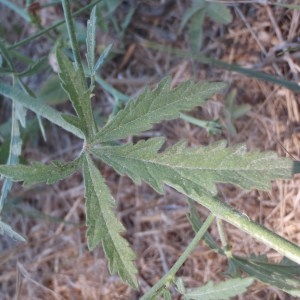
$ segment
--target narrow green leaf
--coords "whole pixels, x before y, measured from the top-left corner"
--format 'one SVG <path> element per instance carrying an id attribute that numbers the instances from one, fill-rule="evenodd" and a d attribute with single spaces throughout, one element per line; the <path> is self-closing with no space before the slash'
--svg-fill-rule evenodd
<path id="1" fill-rule="evenodd" d="M 218 300 L 222 299 L 223 300 L 230 299 L 235 296 L 239 295 L 247 291 L 247 288 L 253 283 L 254 279 L 250 277 L 251 278 L 239 278 L 229 279 L 225 281 L 215 285 L 210 281 L 204 286 L 191 290 L 184 294 L 185 300 L 203 300 L 201 299 L 210 300 Z"/>
<path id="2" fill-rule="evenodd" d="M 182 192 L 187 195 L 191 195 L 194 191 L 200 195 L 205 194 L 211 196 L 217 193 L 215 183 L 219 182 L 224 183 L 231 183 L 248 190 L 255 188 L 263 190 L 268 190 L 270 186 L 270 181 L 281 178 L 290 178 L 292 174 L 292 166 L 293 162 L 287 158 L 278 158 L 276 154 L 271 152 L 246 152 L 246 145 L 239 145 L 230 148 L 226 148 L 226 142 L 222 141 L 205 147 L 186 148 L 185 143 L 181 142 L 169 148 L 165 151 L 161 153 L 157 153 L 163 142 L 163 138 L 153 138 L 146 141 L 143 140 L 134 145 L 130 143 L 122 146 L 104 146 L 98 149 L 91 149 L 95 155 L 114 168 L 119 174 L 126 174 L 139 184 L 142 179 L 149 184 L 157 191 L 163 193 L 163 184 L 165 183 Z"/>
<path id="3" fill-rule="evenodd" d="M 65 19 L 61 19 L 63 20 L 58 21 L 52 25 L 43 29 L 28 37 L 8 47 L 8 50 L 12 50 L 27 44 L 37 38 L 41 36 L 43 36 L 50 31 L 61 26 L 61 25 L 65 24 Z M 102 0 L 95 0 L 89 3 L 90 4 L 85 5 L 74 13 L 71 15 L 74 17 L 81 15 L 84 11 L 88 11 L 89 9 L 93 7 L 97 4 L 101 5 Z M 5 0 L 6 1 L 11 3 L 11 1 L 9 1 Z M 0 0 L 3 1 L 5 1 L 4 0 Z"/>
<path id="4" fill-rule="evenodd" d="M 8 64 L 9 70 L 10 71 L 14 71 L 14 68 L 9 51 L 7 49 L 4 41 L 0 39 L 0 47 L 1 57 L 3 57 L 6 62 L 7 66 Z"/>
<path id="5" fill-rule="evenodd" d="M 183 111 L 190 110 L 196 106 L 204 104 L 207 98 L 208 98 L 226 86 L 222 83 L 204 83 L 196 84 L 190 81 L 185 82 L 172 89 L 170 88 L 171 80 L 170 78 L 165 78 L 159 83 L 157 88 L 153 91 L 146 89 L 135 101 L 130 101 L 126 107 L 122 110 L 103 128 L 99 131 L 93 143 L 111 141 L 124 138 L 131 134 L 135 135 L 151 128 L 152 124 L 161 122 L 163 120 L 170 120 L 178 117 L 180 112 Z"/>
<path id="6" fill-rule="evenodd" d="M 200 50 L 201 46 L 202 46 L 203 32 L 203 23 L 205 18 L 206 12 L 207 7 L 204 7 L 196 13 L 195 14 L 191 19 L 188 26 L 188 31 L 189 43 L 193 52 L 195 53 Z"/>
<path id="7" fill-rule="evenodd" d="M 27 22 L 29 23 L 31 21 L 30 17 L 26 11 L 26 10 L 23 9 L 15 4 L 14 3 L 13 1 L 5 0 L 1 0 L 0 2 L 8 7 L 14 11 L 20 16 Z"/>
<path id="8" fill-rule="evenodd" d="M 189 115 L 181 113 L 180 116 L 182 119 L 190 123 L 200 127 L 206 130 L 209 135 L 213 135 L 221 133 L 222 129 L 222 126 L 219 120 L 217 119 L 209 121 L 207 120 L 203 120 L 189 116 Z"/>
<path id="9" fill-rule="evenodd" d="M 191 7 L 186 10 L 183 16 L 180 26 L 179 31 L 181 32 L 184 27 L 185 27 L 187 23 L 198 11 L 204 9 L 207 4 L 206 5 L 205 1 L 200 1 L 203 3 L 195 4 Z"/>
<path id="10" fill-rule="evenodd" d="M 26 242 L 26 239 L 21 235 L 14 230 L 13 230 L 11 226 L 7 224 L 0 220 L 0 234 L 3 235 L 5 234 L 12 238 L 12 239 L 23 242 Z"/>
<path id="11" fill-rule="evenodd" d="M 87 226 L 87 238 L 89 250 L 93 250 L 101 241 L 109 263 L 109 269 L 112 274 L 118 272 L 123 281 L 131 285 L 132 287 L 137 288 L 137 283 L 135 275 L 137 271 L 134 265 L 135 254 L 130 248 L 127 241 L 119 234 L 125 231 L 123 226 L 116 217 L 113 211 L 115 204 L 114 200 L 100 173 L 89 156 L 85 156 L 83 165 L 83 169 L 85 189 L 86 206 Z"/>
<path id="12" fill-rule="evenodd" d="M 263 282 L 269 284 L 282 290 L 286 292 L 295 297 L 300 297 L 300 282 L 299 265 L 284 258 L 281 263 L 275 264 L 269 263 L 266 257 L 254 257 L 246 258 L 234 256 L 230 259 L 231 268 L 238 272 L 241 270 Z"/>
<path id="13" fill-rule="evenodd" d="M 227 96 L 225 100 L 225 105 L 223 111 L 225 122 L 227 129 L 230 134 L 230 135 L 234 136 L 238 133 L 234 125 L 234 121 L 239 118 L 245 115 L 251 110 L 251 106 L 249 104 L 245 104 L 239 105 L 236 102 L 236 97 L 237 93 L 236 89 L 233 89 Z"/>
<path id="14" fill-rule="evenodd" d="M 96 73 L 95 80 L 95 81 L 106 91 L 112 95 L 116 99 L 118 99 L 124 102 L 127 102 L 129 99 L 130 98 L 126 95 L 122 93 L 113 87 L 104 80 L 99 76 Z M 96 64 L 97 66 L 97 63 Z"/>
<path id="15" fill-rule="evenodd" d="M 101 66 L 102 68 L 102 66 L 106 60 L 112 47 L 112 44 L 109 44 L 103 51 L 97 61 L 94 67 L 93 68 L 93 73 L 94 75 Z"/>
<path id="16" fill-rule="evenodd" d="M 131 22 L 133 17 L 135 14 L 137 7 L 138 6 L 131 6 L 129 9 L 129 10 L 124 19 L 120 27 L 121 27 L 121 37 L 123 40 L 124 36 L 124 35 L 128 27 L 132 22 Z"/>
<path id="17" fill-rule="evenodd" d="M 209 17 L 214 21 L 217 23 L 223 24 L 227 24 L 231 22 L 232 20 L 232 16 L 230 11 L 225 4 L 219 3 L 209 3 L 207 6 L 206 12 Z"/>
<path id="18" fill-rule="evenodd" d="M 252 108 L 251 105 L 247 104 L 242 104 L 240 105 L 236 105 L 234 111 L 233 110 L 232 115 L 233 119 L 237 119 L 245 115 L 249 112 L 250 112 Z"/>
<path id="19" fill-rule="evenodd" d="M 51 122 L 57 125 L 81 138 L 85 138 L 81 130 L 71 125 L 62 118 L 61 114 L 52 108 L 46 105 L 41 103 L 34 98 L 26 94 L 18 88 L 10 86 L 0 82 L 0 94 L 13 100 L 21 104 L 26 108 L 47 119 Z"/>
<path id="20" fill-rule="evenodd" d="M 104 2 L 105 2 L 108 9 L 108 14 L 112 14 L 115 10 L 120 4 L 120 1 L 118 0 L 104 0 Z"/>
<path id="21" fill-rule="evenodd" d="M 196 234 L 201 228 L 203 224 L 203 222 L 201 221 L 195 205 L 195 201 L 188 199 L 189 207 L 188 219 L 192 226 L 192 227 Z M 225 255 L 224 251 L 218 244 L 213 237 L 209 232 L 206 232 L 204 236 L 204 240 L 205 242 L 211 249 L 220 254 Z"/>
<path id="22" fill-rule="evenodd" d="M 94 69 L 95 57 L 95 52 L 96 34 L 95 36 L 96 28 L 96 5 L 92 10 L 90 16 L 90 18 L 87 23 L 87 35 L 86 39 L 87 53 L 86 55 L 90 76 L 92 76 L 94 72 L 93 69 Z"/>
<path id="23" fill-rule="evenodd" d="M 88 88 L 85 82 L 85 78 L 82 78 L 81 74 L 75 66 L 71 63 L 67 57 L 61 50 L 57 49 L 57 58 L 60 70 L 59 76 L 61 80 L 61 83 L 63 88 L 69 96 L 71 102 L 80 120 L 81 124 L 81 128 L 85 128 L 85 133 L 91 135 L 93 128 L 93 116 L 91 108 L 90 90 Z"/>
<path id="24" fill-rule="evenodd" d="M 19 165 L 0 165 L 0 174 L 6 177 L 10 178 L 14 181 L 23 181 L 24 186 L 28 186 L 33 184 L 40 183 L 44 182 L 48 184 L 52 184 L 69 176 L 75 172 L 79 168 L 79 164 L 81 160 L 80 158 L 70 162 L 66 163 L 62 163 L 58 161 L 53 161 L 48 166 L 38 162 L 34 162 L 31 166 L 18 164 Z"/>
<path id="25" fill-rule="evenodd" d="M 25 70 L 18 74 L 18 76 L 22 77 L 34 75 L 40 72 L 48 66 L 48 61 L 46 57 L 43 57 L 27 67 Z"/>
<path id="26" fill-rule="evenodd" d="M 20 128 L 18 114 L 18 110 L 21 106 L 17 103 L 13 102 L 12 110 L 11 133 L 10 139 L 9 154 L 6 164 L 10 166 L 14 165 L 19 162 L 19 157 L 21 153 L 22 149 L 22 140 L 20 137 Z M 1 212 L 5 202 L 7 195 L 10 190 L 12 186 L 12 182 L 10 178 L 5 178 L 2 185 L 0 195 L 0 212 Z"/>

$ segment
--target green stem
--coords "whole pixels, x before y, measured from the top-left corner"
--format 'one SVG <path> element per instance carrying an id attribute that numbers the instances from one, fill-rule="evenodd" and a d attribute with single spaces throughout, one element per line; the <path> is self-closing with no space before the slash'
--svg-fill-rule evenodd
<path id="1" fill-rule="evenodd" d="M 70 4 L 69 0 L 61 0 L 62 4 L 68 32 L 75 62 L 75 64 L 81 74 L 81 78 L 85 78 L 82 65 L 77 41 L 76 36 L 75 30 L 73 22 L 73 18 L 71 12 Z"/>
<path id="2" fill-rule="evenodd" d="M 267 73 L 248 68 L 245 68 L 238 65 L 234 64 L 227 63 L 223 61 L 214 59 L 207 56 L 200 55 L 197 53 L 193 54 L 188 51 L 169 47 L 155 43 L 151 42 L 143 42 L 143 45 L 148 48 L 157 50 L 162 52 L 167 53 L 174 55 L 178 57 L 192 59 L 201 63 L 214 67 L 240 73 L 245 75 L 251 77 L 264 80 L 269 82 L 283 86 L 293 91 L 298 92 L 300 91 L 300 87 L 297 82 L 290 81 L 283 78 L 278 78 L 272 75 L 267 74 Z"/>
<path id="3" fill-rule="evenodd" d="M 60 26 L 65 23 L 65 20 L 61 20 L 51 26 L 40 31 L 30 36 L 15 44 L 8 47 L 7 49 L 10 50 L 17 48 L 24 45 L 41 36 L 42 36 L 49 31 L 54 29 Z M 91 8 L 97 4 L 98 3 L 102 2 L 104 0 L 95 0 L 95 1 L 87 5 L 80 9 L 72 15 L 74 17 Z"/>
<path id="4" fill-rule="evenodd" d="M 204 129 L 209 133 L 207 134 L 219 134 L 222 128 L 218 121 L 217 120 L 211 121 L 205 121 L 195 118 L 183 113 L 180 113 L 180 118 L 190 123 L 200 127 Z"/>
<path id="5" fill-rule="evenodd" d="M 40 4 L 40 8 L 43 9 L 41 8 L 45 8 L 57 5 L 58 4 L 60 4 L 60 0 L 53 0 L 52 2 L 48 3 Z"/>
<path id="6" fill-rule="evenodd" d="M 208 126 L 208 121 L 205 121 L 195 118 L 183 113 L 180 113 L 180 118 L 190 123 L 200 127 L 207 130 Z"/>
<path id="7" fill-rule="evenodd" d="M 222 245 L 224 249 L 226 249 L 228 245 L 228 243 L 225 231 L 224 230 L 223 221 L 219 218 L 217 218 L 216 221 L 219 234 L 221 242 Z"/>
<path id="8" fill-rule="evenodd" d="M 281 254 L 292 260 L 300 265 L 300 247 L 286 240 L 275 233 L 265 228 L 254 222 L 246 215 L 234 209 L 230 206 L 216 198 L 207 196 L 200 197 L 197 195 L 193 195 L 193 199 L 210 210 L 215 216 L 235 226 L 243 231 L 277 251 Z"/>
<path id="9" fill-rule="evenodd" d="M 212 223 L 215 217 L 213 214 L 210 214 L 205 221 L 191 242 L 176 262 L 170 270 L 139 300 L 145 300 L 150 299 L 158 293 L 164 287 L 169 285 L 170 281 L 173 281 L 174 277 L 176 273 L 190 255 L 204 235 L 207 230 Z"/>

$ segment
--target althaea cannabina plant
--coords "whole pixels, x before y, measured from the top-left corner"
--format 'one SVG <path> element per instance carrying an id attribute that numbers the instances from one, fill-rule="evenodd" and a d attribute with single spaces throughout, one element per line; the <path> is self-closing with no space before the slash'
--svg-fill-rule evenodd
<path id="1" fill-rule="evenodd" d="M 299 249 L 287 242 L 284 246 L 278 246 L 279 237 L 274 239 L 262 234 L 267 232 L 235 210 L 220 201 L 216 197 L 216 182 L 232 183 L 248 190 L 254 188 L 267 190 L 271 179 L 290 178 L 292 174 L 292 162 L 288 159 L 279 158 L 273 153 L 247 153 L 244 145 L 227 148 L 224 141 L 205 147 L 188 148 L 185 142 L 181 141 L 163 152 L 159 152 L 165 140 L 161 137 L 142 140 L 136 143 L 117 144 L 112 142 L 125 139 L 130 135 L 137 135 L 151 128 L 154 123 L 177 118 L 182 111 L 187 111 L 204 104 L 207 99 L 226 86 L 222 83 L 202 83 L 184 82 L 171 90 L 171 78 L 164 78 L 154 90 L 147 89 L 134 100 L 130 101 L 124 109 L 120 111 L 101 129 L 97 128 L 92 111 L 91 101 L 94 87 L 94 75 L 103 62 L 108 51 L 103 54 L 96 63 L 94 58 L 95 42 L 95 10 L 93 10 L 88 24 L 87 45 L 87 73 L 91 80 L 88 87 L 76 43 L 72 43 L 75 63 L 71 63 L 62 50 L 57 49 L 57 60 L 59 65 L 61 85 L 67 93 L 76 113 L 75 115 L 63 114 L 39 101 L 15 87 L 0 83 L 0 93 L 8 98 L 77 136 L 83 140 L 83 148 L 79 156 L 73 162 L 64 162 L 54 161 L 48 165 L 37 162 L 27 165 L 0 165 L 0 174 L 14 181 L 23 181 L 25 186 L 43 182 L 50 184 L 62 179 L 81 169 L 84 176 L 85 197 L 86 205 L 87 243 L 91 251 L 101 242 L 108 260 L 111 274 L 117 272 L 124 281 L 136 288 L 136 268 L 134 264 L 135 255 L 121 234 L 125 229 L 116 217 L 114 211 L 115 201 L 94 161 L 99 159 L 114 168 L 119 174 L 128 176 L 136 183 L 146 182 L 159 193 L 163 193 L 164 184 L 168 185 L 205 206 L 215 215 L 250 233 L 275 249 L 284 253 L 294 261 L 300 262 Z M 70 39 L 76 41 L 72 33 L 72 20 L 67 18 L 70 28 Z M 11 228 L 2 222 L 2 230 L 11 233 Z"/>

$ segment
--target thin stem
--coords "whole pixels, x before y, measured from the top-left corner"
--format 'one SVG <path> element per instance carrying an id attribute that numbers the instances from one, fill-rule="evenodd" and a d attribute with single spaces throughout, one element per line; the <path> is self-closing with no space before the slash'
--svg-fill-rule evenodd
<path id="1" fill-rule="evenodd" d="M 73 22 L 73 18 L 71 12 L 70 4 L 69 0 L 62 0 L 63 9 L 66 22 L 66 24 L 71 45 L 75 62 L 75 64 L 82 76 L 80 77 L 85 78 L 83 69 L 80 56 L 75 30 Z"/>
<path id="2" fill-rule="evenodd" d="M 215 217 L 213 214 L 210 214 L 205 221 L 191 242 L 167 274 L 165 274 L 147 293 L 140 299 L 143 300 L 152 299 L 153 296 L 157 295 L 157 291 L 158 293 L 164 286 L 168 286 L 171 280 L 172 282 L 176 273 L 190 255 L 204 235 L 207 230 L 212 223 Z"/>
<path id="3" fill-rule="evenodd" d="M 190 123 L 198 126 L 202 128 L 207 129 L 208 126 L 207 125 L 208 121 L 205 121 L 195 118 L 183 113 L 180 114 L 180 118 L 181 118 L 186 121 Z"/>
<path id="4" fill-rule="evenodd" d="M 49 31 L 54 29 L 60 26 L 65 23 L 65 20 L 61 20 L 51 26 L 40 31 L 30 36 L 15 44 L 8 47 L 6 48 L 9 50 L 11 50 L 17 48 L 26 44 L 39 37 L 43 35 Z M 77 11 L 73 14 L 71 15 L 74 17 L 89 9 L 94 6 L 98 3 L 102 2 L 104 0 L 95 0 L 95 1 L 85 6 Z"/>
<path id="5" fill-rule="evenodd" d="M 222 245 L 224 249 L 226 249 L 228 245 L 228 243 L 225 231 L 224 230 L 223 222 L 220 218 L 216 218 L 216 221 L 219 234 Z"/>
<path id="6" fill-rule="evenodd" d="M 245 68 L 235 64 L 230 64 L 223 61 L 214 59 L 207 56 L 196 54 L 190 53 L 189 51 L 168 47 L 155 43 L 146 41 L 142 43 L 144 47 L 157 50 L 166 53 L 172 54 L 178 57 L 192 59 L 201 63 L 209 65 L 218 68 L 240 73 L 250 77 L 260 79 L 283 86 L 293 91 L 298 92 L 300 91 L 300 87 L 297 82 L 286 80 L 282 78 L 278 78 L 272 75 L 270 75 L 264 72 L 255 70 L 256 69 Z"/>
<path id="7" fill-rule="evenodd" d="M 232 252 L 230 244 L 228 242 L 227 236 L 224 227 L 224 222 L 220 218 L 216 218 L 217 225 L 220 238 L 222 245 L 222 247 L 224 252 L 222 253 L 226 255 L 228 259 L 232 258 Z"/>
<path id="8" fill-rule="evenodd" d="M 52 2 L 48 3 L 40 4 L 40 8 L 43 9 L 41 8 L 45 8 L 49 7 L 54 6 L 60 3 L 60 0 L 53 0 Z"/>
<path id="9" fill-rule="evenodd" d="M 267 245 L 293 261 L 300 264 L 300 247 L 292 243 L 281 237 L 275 233 L 261 226 L 250 219 L 247 215 L 236 210 L 227 204 L 214 197 L 193 195 L 193 199 L 210 210 L 216 217 L 220 218 L 242 230 L 249 234 L 253 237 Z M 188 195 L 190 197 L 192 196 Z"/>
<path id="10" fill-rule="evenodd" d="M 204 129 L 210 134 L 219 134 L 222 128 L 220 124 L 217 120 L 211 121 L 205 121 L 195 118 L 183 113 L 180 113 L 180 118 L 190 123 L 200 127 Z"/>

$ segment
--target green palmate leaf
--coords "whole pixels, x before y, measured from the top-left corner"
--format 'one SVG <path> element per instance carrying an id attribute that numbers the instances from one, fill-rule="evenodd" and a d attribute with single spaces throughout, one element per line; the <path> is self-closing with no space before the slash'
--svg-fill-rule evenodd
<path id="1" fill-rule="evenodd" d="M 225 84 L 221 83 L 206 83 L 196 84 L 190 81 L 181 84 L 170 90 L 171 78 L 165 78 L 159 83 L 157 88 L 153 91 L 146 89 L 136 100 L 132 101 L 111 120 L 96 136 L 95 143 L 115 140 L 124 138 L 131 134 L 135 135 L 151 128 L 152 124 L 160 122 L 163 120 L 170 120 L 179 116 L 180 111 L 190 110 L 196 106 L 203 104 L 205 100 L 221 89 L 225 87 Z"/>
<path id="2" fill-rule="evenodd" d="M 34 98 L 26 94 L 18 88 L 7 85 L 0 82 L 0 94 L 9 98 L 21 104 L 26 108 L 47 119 L 51 122 L 57 125 L 81 138 L 84 137 L 83 133 L 77 128 L 71 125 L 63 119 L 60 113 L 50 107 L 46 105 L 41 103 Z"/>
<path id="3" fill-rule="evenodd" d="M 10 178 L 14 181 L 23 181 L 25 186 L 27 186 L 38 183 L 44 183 L 51 184 L 73 174 L 79 167 L 81 157 L 71 162 L 66 163 L 62 163 L 58 161 L 53 161 L 48 166 L 38 162 L 34 162 L 31 166 L 18 164 L 19 165 L 0 165 L 0 174 L 6 177 Z"/>
<path id="4" fill-rule="evenodd" d="M 84 78 L 82 78 L 81 74 L 62 51 L 58 49 L 57 52 L 57 58 L 60 70 L 59 78 L 61 79 L 61 83 L 63 88 L 69 96 L 74 108 L 81 123 L 80 129 L 85 128 L 84 133 L 90 135 L 93 130 L 93 116 L 91 108 L 90 91 L 87 86 Z"/>
<path id="5" fill-rule="evenodd" d="M 89 250 L 93 250 L 101 241 L 106 255 L 109 261 L 109 269 L 111 273 L 117 272 L 123 280 L 135 288 L 137 288 L 137 283 L 135 275 L 137 272 L 133 262 L 135 258 L 135 254 L 130 248 L 127 242 L 120 234 L 124 231 L 124 227 L 117 219 L 113 211 L 115 206 L 115 202 L 99 171 L 91 159 L 87 156 L 84 157 L 83 169 L 85 188 L 87 227 L 87 237 Z"/>
<path id="6" fill-rule="evenodd" d="M 252 278 L 236 278 L 234 279 L 229 279 L 225 281 L 215 285 L 210 280 L 206 285 L 189 291 L 183 294 L 186 300 L 203 300 L 201 299 L 210 300 L 221 300 L 219 299 L 225 300 L 243 293 L 246 292 L 247 288 L 253 283 L 254 279 Z"/>
<path id="7" fill-rule="evenodd" d="M 299 265 L 285 258 L 278 264 L 273 264 L 268 262 L 267 257 L 254 257 L 246 258 L 234 256 L 229 260 L 229 269 L 227 273 L 233 270 L 237 273 L 243 271 L 261 281 L 276 287 L 286 292 L 295 297 L 300 297 L 300 276 Z M 236 274 L 232 274 L 233 276 Z"/>
<path id="8" fill-rule="evenodd" d="M 187 195 L 191 195 L 194 192 L 199 195 L 205 194 L 211 196 L 217 193 L 215 182 L 231 183 L 248 190 L 254 188 L 266 190 L 270 187 L 270 181 L 279 178 L 290 178 L 292 174 L 292 166 L 293 162 L 286 158 L 278 158 L 276 154 L 271 152 L 260 153 L 256 152 L 247 153 L 245 145 L 240 145 L 230 148 L 226 148 L 226 141 L 215 143 L 206 147 L 186 148 L 185 142 L 181 142 L 169 148 L 164 153 L 157 153 L 165 140 L 162 138 L 154 138 L 146 141 L 143 140 L 134 145 L 130 143 L 122 146 L 104 146 L 98 149 L 94 148 L 92 151 L 95 155 L 110 165 L 121 174 L 126 174 L 132 178 L 135 182 L 140 183 L 142 179 L 149 184 L 158 192 L 163 193 L 163 184 L 165 183 L 171 186 Z"/>

